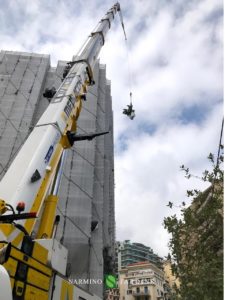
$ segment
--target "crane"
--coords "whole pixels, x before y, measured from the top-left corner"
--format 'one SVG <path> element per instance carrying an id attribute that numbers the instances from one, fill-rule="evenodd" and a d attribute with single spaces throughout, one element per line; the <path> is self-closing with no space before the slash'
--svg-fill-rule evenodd
<path id="1" fill-rule="evenodd" d="M 65 158 L 66 149 L 71 148 L 76 141 L 83 140 L 90 140 L 100 135 L 106 134 L 109 132 L 98 132 L 82 135 L 76 134 L 77 122 L 82 109 L 82 101 L 86 100 L 86 95 L 88 86 L 94 85 L 93 69 L 100 51 L 105 42 L 106 35 L 117 12 L 119 13 L 123 30 L 124 26 L 119 2 L 116 3 L 101 20 L 96 29 L 91 34 L 76 59 L 68 63 L 64 71 L 62 83 L 57 90 L 53 88 L 45 91 L 43 95 L 49 99 L 50 103 L 0 182 L 0 296 L 0 300 L 23 299 L 51 299 L 55 300 L 60 299 L 100 299 L 99 297 L 87 293 L 71 284 L 66 276 L 68 250 L 58 241 L 54 237 L 54 232 L 58 222 L 56 214 L 57 204 L 59 200 L 58 193 L 62 173 L 62 169 Z"/>

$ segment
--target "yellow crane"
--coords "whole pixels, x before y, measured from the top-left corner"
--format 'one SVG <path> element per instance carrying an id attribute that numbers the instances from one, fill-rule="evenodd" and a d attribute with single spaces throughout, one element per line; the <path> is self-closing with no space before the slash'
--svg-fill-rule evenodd
<path id="1" fill-rule="evenodd" d="M 22 299 L 29 300 L 50 300 L 67 299 L 71 300 L 80 299 L 101 299 L 96 296 L 86 292 L 71 284 L 66 276 L 68 250 L 58 241 L 54 237 L 54 230 L 57 225 L 56 210 L 59 199 L 58 193 L 65 154 L 65 150 L 73 146 L 74 142 L 85 139 L 90 140 L 99 135 L 106 134 L 107 132 L 92 133 L 85 135 L 78 135 L 76 131 L 77 123 L 82 107 L 82 101 L 86 99 L 87 87 L 95 84 L 93 76 L 93 68 L 101 49 L 105 42 L 106 35 L 117 12 L 120 16 L 122 25 L 124 30 L 120 4 L 116 3 L 101 20 L 96 29 L 91 34 L 84 46 L 78 58 L 68 63 L 63 75 L 63 80 L 58 90 L 53 89 L 44 91 L 44 95 L 51 100 L 49 105 L 36 125 L 4 176 L 0 183 L 0 300 Z M 35 226 L 38 227 L 37 233 L 34 237 L 32 233 Z"/>

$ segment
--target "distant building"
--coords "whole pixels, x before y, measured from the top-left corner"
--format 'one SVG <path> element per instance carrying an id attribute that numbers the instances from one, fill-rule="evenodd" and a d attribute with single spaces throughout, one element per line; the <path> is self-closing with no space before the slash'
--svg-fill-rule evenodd
<path id="1" fill-rule="evenodd" d="M 124 268 L 119 271 L 119 282 L 120 296 L 120 300 L 162 300 L 169 299 L 166 296 L 166 292 L 164 289 L 165 285 L 164 276 L 164 272 L 153 264 L 148 262 L 140 262 L 138 263 L 131 264 Z"/>
<path id="2" fill-rule="evenodd" d="M 133 263 L 146 261 L 150 262 L 156 265 L 157 267 L 162 268 L 162 258 L 155 254 L 151 248 L 140 243 L 131 243 L 130 240 L 126 240 L 123 242 L 117 242 L 116 252 L 117 254 L 117 270 L 121 270 L 120 269 L 125 267 L 130 264 L 134 264 Z"/>
<path id="3" fill-rule="evenodd" d="M 167 290 L 169 296 L 171 295 L 175 295 L 176 293 L 176 287 L 179 288 L 180 286 L 180 284 L 179 279 L 175 277 L 172 272 L 172 268 L 170 259 L 168 259 L 163 262 L 164 275 L 165 279 L 165 286 Z"/>
<path id="4" fill-rule="evenodd" d="M 105 291 L 105 298 L 103 299 L 108 300 L 120 300 L 120 296 L 119 289 L 117 288 L 112 288 L 114 289 L 109 289 Z"/>

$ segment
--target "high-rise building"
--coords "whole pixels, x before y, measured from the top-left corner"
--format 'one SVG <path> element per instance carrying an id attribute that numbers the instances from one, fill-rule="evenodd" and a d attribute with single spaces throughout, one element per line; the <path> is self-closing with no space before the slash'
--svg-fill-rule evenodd
<path id="1" fill-rule="evenodd" d="M 97 62 L 94 69 L 94 79 L 96 84 L 88 89 L 87 100 L 83 102 L 83 108 L 78 123 L 77 133 L 88 133 L 110 131 L 107 135 L 101 136 L 91 141 L 81 141 L 76 143 L 67 153 L 59 195 L 59 203 L 57 213 L 60 217 L 60 221 L 56 234 L 56 238 L 69 249 L 69 258 L 68 271 L 71 279 L 78 283 L 80 279 L 89 279 L 82 287 L 91 292 L 102 297 L 103 293 L 103 285 L 101 281 L 104 273 L 112 272 L 115 240 L 114 191 L 113 129 L 112 106 L 110 88 L 110 83 L 106 78 L 106 67 Z M 61 83 L 66 62 L 60 60 L 55 68 L 50 66 L 50 55 L 5 51 L 0 51 L 0 178 L 2 178 L 13 159 L 42 114 L 49 104 L 48 100 L 42 96 L 46 88 L 59 87 Z M 92 283 L 97 281 L 97 285 Z"/>
<path id="2" fill-rule="evenodd" d="M 162 268 L 162 258 L 155 254 L 151 248 L 140 243 L 133 243 L 129 241 L 131 240 L 126 240 L 123 242 L 117 242 L 117 248 L 116 246 L 117 252 L 117 270 L 120 270 L 121 268 L 125 268 L 127 265 L 139 262 L 143 262 L 146 261 L 150 262 L 154 264 L 160 268 Z"/>

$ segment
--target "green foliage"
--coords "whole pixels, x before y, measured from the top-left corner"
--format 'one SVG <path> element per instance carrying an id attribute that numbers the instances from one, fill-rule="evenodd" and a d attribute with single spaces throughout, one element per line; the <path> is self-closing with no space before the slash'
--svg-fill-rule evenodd
<path id="1" fill-rule="evenodd" d="M 185 203 L 183 201 L 182 215 L 182 219 L 178 219 L 176 215 L 171 216 L 164 219 L 164 226 L 171 235 L 169 246 L 171 253 L 172 272 L 180 279 L 180 286 L 176 292 L 176 299 L 189 300 L 218 300 L 223 299 L 223 172 L 221 165 L 223 162 L 223 154 L 218 156 L 216 163 L 214 157 L 211 153 L 208 158 L 212 164 L 212 171 L 205 170 L 202 175 L 201 180 L 206 181 L 210 183 L 210 187 L 202 192 L 197 189 L 187 191 L 187 197 L 193 197 L 192 205 L 187 208 L 184 208 Z M 181 168 L 185 173 L 185 177 L 190 178 L 195 175 L 190 174 L 190 170 L 183 165 Z M 173 203 L 169 202 L 168 206 L 173 209 Z M 221 145 L 221 150 L 224 148 Z"/>

